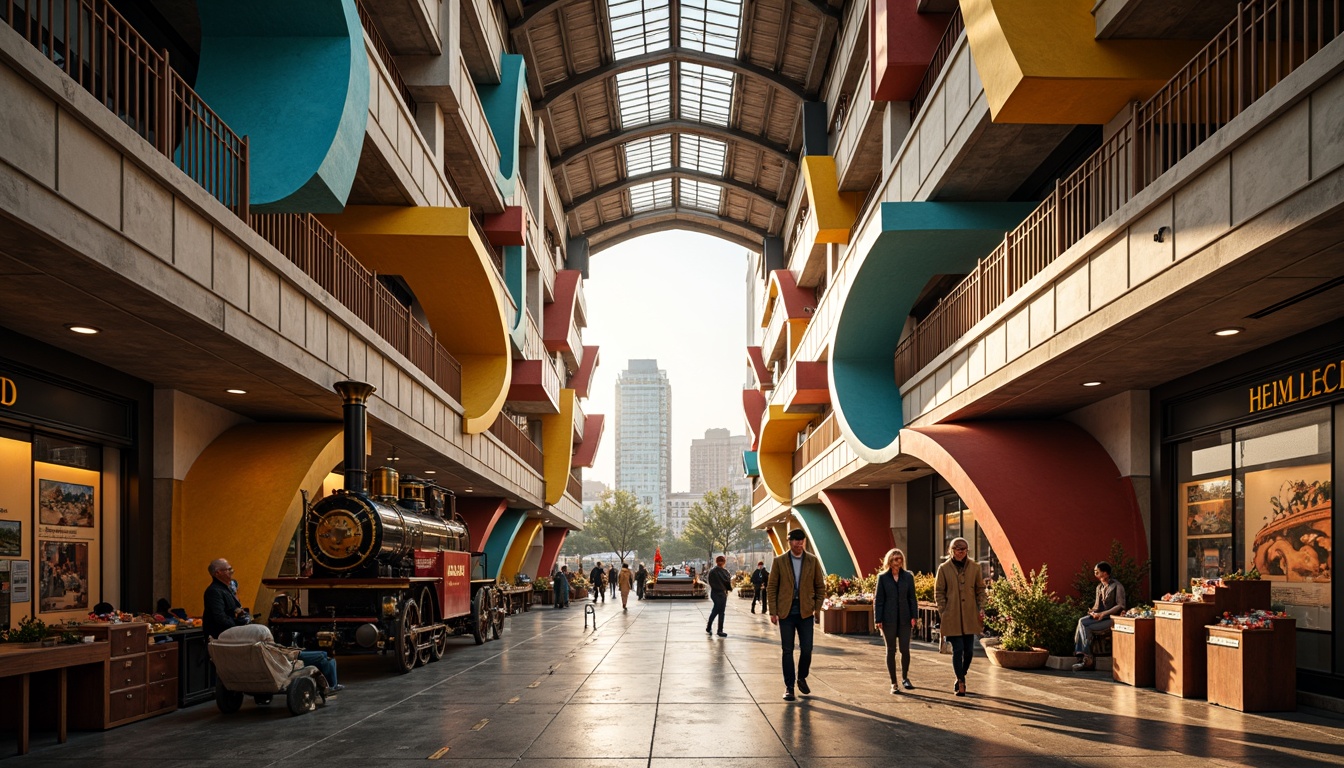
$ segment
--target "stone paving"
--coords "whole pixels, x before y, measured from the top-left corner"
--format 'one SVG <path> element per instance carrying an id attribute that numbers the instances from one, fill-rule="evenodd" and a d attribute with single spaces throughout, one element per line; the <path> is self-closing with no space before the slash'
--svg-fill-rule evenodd
<path id="1" fill-rule="evenodd" d="M 878 639 L 817 635 L 810 695 L 784 703 L 777 634 L 766 617 L 749 613 L 749 600 L 730 598 L 726 639 L 703 634 L 709 601 L 631 602 L 627 613 L 612 599 L 596 606 L 597 629 L 584 630 L 583 600 L 562 611 L 542 606 L 508 620 L 503 639 L 477 647 L 469 639 L 455 640 L 443 660 L 405 675 L 389 673 L 386 659 L 353 656 L 340 659 L 340 677 L 348 690 L 316 712 L 293 718 L 279 701 L 264 709 L 247 700 L 239 714 L 224 717 L 211 702 L 104 733 L 76 733 L 62 746 L 51 733 L 37 733 L 29 756 L 5 758 L 6 766 L 54 766 L 365 766 L 409 759 L 462 768 L 644 768 L 695 766 L 768 768 L 973 765 L 979 768 L 1030 766 L 1295 766 L 1344 765 L 1344 717 L 1316 710 L 1268 716 L 1245 714 L 1115 684 L 1103 673 L 1019 672 L 995 669 L 979 656 L 969 672 L 970 697 L 953 697 L 949 658 L 917 643 L 910 677 L 917 690 L 890 695 Z M 12 736 L 0 739 L 3 755 L 15 751 Z"/>

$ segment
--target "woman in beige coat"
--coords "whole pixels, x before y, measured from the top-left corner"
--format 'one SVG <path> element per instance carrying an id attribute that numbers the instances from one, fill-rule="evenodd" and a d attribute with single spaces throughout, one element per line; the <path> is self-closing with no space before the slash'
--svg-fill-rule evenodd
<path id="1" fill-rule="evenodd" d="M 982 632 L 981 612 L 985 596 L 984 582 L 979 564 L 967 557 L 968 543 L 966 539 L 959 537 L 951 541 L 948 559 L 938 568 L 935 585 L 935 599 L 940 616 L 940 633 L 951 644 L 956 681 L 954 691 L 957 696 L 964 696 L 966 692 L 965 676 L 972 659 L 975 635 Z"/>
<path id="2" fill-rule="evenodd" d="M 621 597 L 623 610 L 627 610 L 628 597 L 633 586 L 634 582 L 634 575 L 630 570 L 628 564 L 622 563 L 618 576 L 617 582 Z"/>

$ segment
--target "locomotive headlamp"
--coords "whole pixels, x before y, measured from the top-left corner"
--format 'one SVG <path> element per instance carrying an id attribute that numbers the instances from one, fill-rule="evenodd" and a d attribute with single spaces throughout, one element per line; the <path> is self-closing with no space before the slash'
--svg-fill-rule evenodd
<path id="1" fill-rule="evenodd" d="M 317 644 L 320 648 L 327 649 L 331 649 L 335 647 L 336 633 L 332 631 L 318 631 L 316 634 Z"/>
<path id="2" fill-rule="evenodd" d="M 382 613 L 385 618 L 395 618 L 398 613 L 398 602 L 396 598 L 392 596 L 384 596 L 381 603 Z"/>

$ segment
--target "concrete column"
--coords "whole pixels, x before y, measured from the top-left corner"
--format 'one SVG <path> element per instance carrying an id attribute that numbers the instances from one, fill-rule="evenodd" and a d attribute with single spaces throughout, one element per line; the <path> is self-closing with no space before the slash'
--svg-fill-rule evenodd
<path id="1" fill-rule="evenodd" d="M 910 560 L 909 546 L 908 495 L 908 484 L 895 484 L 890 487 L 889 492 L 890 514 L 890 523 L 893 545 L 906 553 L 907 564 Z"/>
<path id="2" fill-rule="evenodd" d="M 890 102 L 883 117 L 883 165 L 884 169 L 895 160 L 896 154 L 905 138 L 911 129 L 910 108 L 910 102 Z"/>
<path id="3" fill-rule="evenodd" d="M 825 156 L 830 155 L 828 131 L 827 106 L 825 102 L 804 102 L 802 112 L 803 146 L 803 153 L 807 156 Z"/>
<path id="4" fill-rule="evenodd" d="M 415 120 L 419 129 L 429 146 L 433 154 L 437 165 L 441 166 L 444 159 L 444 119 L 442 109 L 435 103 L 422 102 L 417 104 L 415 112 Z"/>

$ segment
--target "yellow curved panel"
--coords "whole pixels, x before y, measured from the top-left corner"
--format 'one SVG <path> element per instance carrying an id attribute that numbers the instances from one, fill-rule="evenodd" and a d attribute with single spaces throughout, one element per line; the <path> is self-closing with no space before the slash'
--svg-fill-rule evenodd
<path id="1" fill-rule="evenodd" d="M 559 502 L 567 489 L 573 456 L 575 391 L 571 389 L 561 389 L 558 414 L 542 415 L 542 442 L 544 461 L 545 500 L 547 504 L 555 504 Z"/>
<path id="2" fill-rule="evenodd" d="M 817 243 L 847 244 L 856 219 L 861 196 L 855 193 L 839 191 L 836 164 L 833 156 L 805 156 L 802 161 L 802 167 L 808 199 L 818 224 Z"/>
<path id="3" fill-rule="evenodd" d="M 462 365 L 462 401 L 465 433 L 474 434 L 486 431 L 501 411 L 509 389 L 512 361 L 508 330 L 506 290 L 495 269 L 489 248 L 481 241 L 467 208 L 366 206 L 348 206 L 342 214 L 319 217 L 362 264 L 378 272 L 400 275 L 415 293 L 438 340 Z"/>
<path id="4" fill-rule="evenodd" d="M 761 427 L 760 447 L 758 457 L 761 480 L 772 497 L 779 503 L 792 504 L 793 453 L 796 447 L 797 434 L 805 428 L 811 419 L 811 413 L 785 413 L 783 405 L 770 405 Z"/>
<path id="5" fill-rule="evenodd" d="M 262 589 L 260 579 L 275 576 L 302 516 L 302 489 L 314 496 L 329 473 L 343 458 L 342 424 L 252 424 L 235 427 L 216 438 L 194 462 L 181 487 L 181 500 L 172 513 L 172 602 L 187 609 L 190 615 L 199 616 L 203 607 L 203 593 L 209 582 L 207 565 L 216 558 L 227 558 L 235 568 L 241 603 L 265 613 L 270 604 L 270 590 Z"/>
<path id="6" fill-rule="evenodd" d="M 499 576 L 509 583 L 513 583 L 517 575 L 521 571 L 527 556 L 532 547 L 536 537 L 542 531 L 543 521 L 529 518 L 523 522 L 518 532 L 515 536 L 503 560 Z"/>
<path id="7" fill-rule="evenodd" d="M 968 41 L 995 123 L 1103 124 L 1109 121 L 1129 102 L 1147 99 L 1199 50 L 1201 42 L 1184 40 L 1098 40 L 1090 3 L 1062 3 L 1057 0 L 961 0 Z"/>

